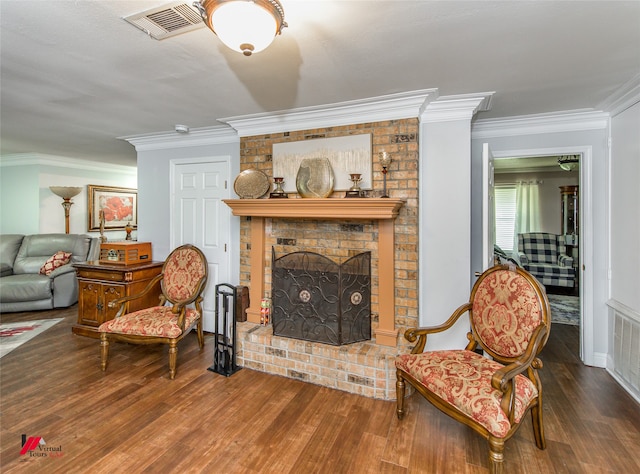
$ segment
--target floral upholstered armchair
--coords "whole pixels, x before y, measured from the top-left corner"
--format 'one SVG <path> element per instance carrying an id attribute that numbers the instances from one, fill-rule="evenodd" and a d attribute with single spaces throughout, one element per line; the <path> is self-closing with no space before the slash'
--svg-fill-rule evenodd
<path id="1" fill-rule="evenodd" d="M 549 336 L 549 303 L 544 289 L 534 277 L 523 269 L 510 265 L 497 265 L 483 273 L 473 287 L 469 302 L 460 306 L 446 322 L 437 327 L 408 329 L 404 336 L 411 342 L 417 342 L 411 353 L 398 356 L 396 360 L 397 378 L 397 416 L 401 420 L 405 413 L 405 390 L 407 382 L 437 408 L 453 418 L 469 426 L 489 441 L 489 462 L 492 473 L 502 473 L 504 443 L 516 432 L 527 412 L 531 409 L 535 441 L 538 448 L 545 449 L 542 413 L 542 386 L 537 370 L 543 367 L 538 357 Z M 465 313 L 469 314 L 471 331 L 467 335 L 469 342 L 464 350 L 444 350 L 423 352 L 428 335 L 448 330 Z M 482 349 L 486 355 L 477 354 L 476 349 Z"/>
<path id="2" fill-rule="evenodd" d="M 110 341 L 118 341 L 136 344 L 149 344 L 160 343 L 169 345 L 169 360 L 170 378 L 175 379 L 177 358 L 177 345 L 195 326 L 200 350 L 204 345 L 202 322 L 202 294 L 207 283 L 208 269 L 206 258 L 199 249 L 191 245 L 184 245 L 172 251 L 165 262 L 161 273 L 151 280 L 142 293 L 114 300 L 108 304 L 111 308 L 121 306 L 115 318 L 100 325 L 99 330 L 101 338 L 101 367 L 104 372 L 107 367 Z M 145 295 L 155 286 L 160 279 L 162 293 L 158 306 L 143 309 L 128 313 L 129 302 Z M 189 307 L 192 303 L 196 307 Z"/>

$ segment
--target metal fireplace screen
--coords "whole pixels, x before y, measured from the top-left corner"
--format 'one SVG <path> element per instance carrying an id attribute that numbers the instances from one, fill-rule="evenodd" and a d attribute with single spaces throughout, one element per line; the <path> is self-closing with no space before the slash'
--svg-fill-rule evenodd
<path id="1" fill-rule="evenodd" d="M 293 252 L 277 258 L 272 250 L 272 321 L 274 335 L 336 345 L 341 345 L 371 339 L 371 252 L 361 253 L 349 259 L 340 265 L 319 254 L 311 252 Z"/>

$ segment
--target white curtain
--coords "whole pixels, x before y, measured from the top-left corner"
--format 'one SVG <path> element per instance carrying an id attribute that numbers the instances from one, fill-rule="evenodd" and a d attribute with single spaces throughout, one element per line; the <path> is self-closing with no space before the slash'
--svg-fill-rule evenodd
<path id="1" fill-rule="evenodd" d="M 523 181 L 516 184 L 516 211 L 515 218 L 514 249 L 517 253 L 518 245 L 518 233 L 536 232 L 540 230 L 540 212 L 539 181 Z"/>

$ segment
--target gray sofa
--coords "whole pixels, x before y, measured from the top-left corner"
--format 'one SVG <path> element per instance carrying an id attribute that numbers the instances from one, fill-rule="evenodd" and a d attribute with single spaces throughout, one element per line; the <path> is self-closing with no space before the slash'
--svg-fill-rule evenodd
<path id="1" fill-rule="evenodd" d="M 69 307 L 78 301 L 78 285 L 75 270 L 71 264 L 90 260 L 98 260 L 99 256 L 100 240 L 87 235 L 69 234 L 44 234 L 32 235 L 6 234 L 0 236 L 0 312 L 16 312 Z M 72 253 L 70 262 L 54 270 L 48 276 L 38 273 L 43 264 L 58 251 Z"/>

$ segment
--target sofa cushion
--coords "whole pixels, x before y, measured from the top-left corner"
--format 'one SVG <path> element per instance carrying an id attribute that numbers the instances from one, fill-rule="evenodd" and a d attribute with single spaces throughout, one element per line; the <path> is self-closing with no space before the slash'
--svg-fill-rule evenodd
<path id="1" fill-rule="evenodd" d="M 527 233 L 518 235 L 519 242 L 518 247 L 519 251 L 524 253 L 530 263 L 557 264 L 558 248 L 558 240 L 556 234 L 543 233 Z"/>
<path id="2" fill-rule="evenodd" d="M 0 268 L 1 276 L 11 275 L 13 271 L 14 262 L 24 237 L 22 234 L 5 234 L 0 237 Z"/>
<path id="3" fill-rule="evenodd" d="M 58 268 L 64 265 L 68 264 L 71 258 L 72 254 L 67 252 L 62 251 L 58 251 L 48 259 L 46 261 L 42 266 L 38 272 L 43 275 L 48 275 Z"/>
<path id="4" fill-rule="evenodd" d="M 13 274 L 13 266 L 6 263 L 2 262 L 0 264 L 0 277 L 3 277 L 8 276 Z"/>
<path id="5" fill-rule="evenodd" d="M 539 280 L 538 281 L 544 285 L 552 286 L 573 287 L 575 278 L 575 271 L 573 267 L 564 267 L 556 265 L 544 264 L 528 264 L 523 267 Z"/>
<path id="6" fill-rule="evenodd" d="M 37 274 L 21 274 L 3 278 L 0 284 L 0 302 L 7 303 L 42 300 L 52 298 L 52 286 L 51 279 L 47 276 L 43 275 Z"/>
<path id="7" fill-rule="evenodd" d="M 21 246 L 16 257 L 13 270 L 15 274 L 32 273 L 38 273 L 43 264 L 55 253 L 59 251 L 67 252 L 72 254 L 70 263 L 75 263 L 86 261 L 88 256 L 91 242 L 91 237 L 87 235 L 67 234 L 40 234 L 25 236 Z"/>

